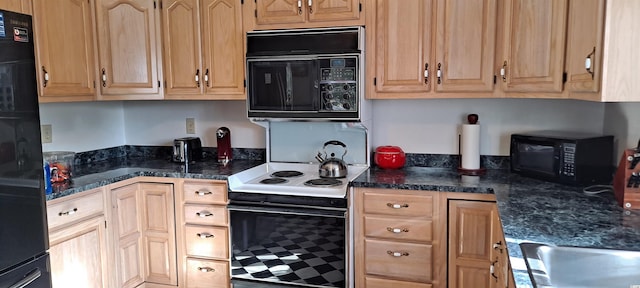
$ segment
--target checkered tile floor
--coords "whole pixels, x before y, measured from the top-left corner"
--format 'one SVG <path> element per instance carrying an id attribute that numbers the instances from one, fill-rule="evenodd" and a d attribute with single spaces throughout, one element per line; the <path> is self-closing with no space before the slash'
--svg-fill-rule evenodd
<path id="1" fill-rule="evenodd" d="M 343 225 L 335 221 L 343 221 L 330 218 L 298 216 L 294 219 L 281 217 L 275 218 L 275 230 L 257 244 L 250 247 L 243 251 L 239 251 L 234 247 L 232 262 L 232 277 L 275 282 L 288 282 L 330 287 L 345 287 L 344 261 L 344 244 L 345 238 Z"/>

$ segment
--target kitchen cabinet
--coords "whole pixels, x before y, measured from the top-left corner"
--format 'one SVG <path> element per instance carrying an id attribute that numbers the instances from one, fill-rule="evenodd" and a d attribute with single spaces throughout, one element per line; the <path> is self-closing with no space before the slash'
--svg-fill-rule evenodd
<path id="1" fill-rule="evenodd" d="M 96 20 L 98 48 L 100 87 L 99 100 L 154 99 L 162 99 L 162 90 L 160 86 L 162 77 L 160 23 L 159 8 L 155 0 L 100 0 L 96 6 Z"/>
<path id="2" fill-rule="evenodd" d="M 600 94 L 591 92 L 599 92 L 600 88 L 600 80 L 602 76 L 602 47 L 604 24 L 604 16 L 605 0 L 585 0 L 583 1 L 569 1 L 567 33 L 566 61 L 565 68 L 567 75 L 567 81 L 565 85 L 569 98 L 587 100 L 598 100 Z"/>
<path id="3" fill-rule="evenodd" d="M 111 272 L 109 258 L 109 249 L 106 226 L 104 199 L 105 195 L 102 187 L 85 192 L 53 200 L 47 202 L 47 214 L 49 225 L 49 234 L 52 287 L 110 287 Z"/>
<path id="4" fill-rule="evenodd" d="M 230 286 L 229 225 L 228 212 L 226 206 L 228 202 L 226 181 L 184 179 L 179 181 L 176 202 L 176 222 L 178 223 L 177 234 L 179 261 L 181 265 L 180 273 L 181 273 L 179 286 L 188 288 L 203 287 L 226 288 Z"/>
<path id="5" fill-rule="evenodd" d="M 32 14 L 32 4 L 30 0 L 4 0 L 0 1 L 0 10 L 5 10 L 26 14 Z"/>
<path id="6" fill-rule="evenodd" d="M 246 98 L 244 91 L 244 33 L 242 27 L 242 8 L 240 2 L 231 0 L 170 0 L 164 2 L 162 12 L 165 88 L 165 99 L 236 99 L 241 100 Z"/>
<path id="7" fill-rule="evenodd" d="M 473 195 L 473 200 L 468 199 L 469 195 L 462 195 L 462 193 L 448 193 L 448 200 L 448 282 L 448 287 L 480 287 L 493 288 L 498 287 L 503 288 L 508 287 L 510 273 L 506 245 L 497 211 L 497 207 L 492 195 L 485 197 Z"/>
<path id="8" fill-rule="evenodd" d="M 112 184 L 110 193 L 112 197 L 111 204 L 113 224 L 113 240 L 115 245 L 116 271 L 117 287 L 136 287 L 144 282 L 176 286 L 177 282 L 174 200 L 173 183 L 158 183 L 133 180 L 120 183 Z"/>
<path id="9" fill-rule="evenodd" d="M 507 92 L 506 97 L 518 97 L 518 94 L 509 92 L 530 92 L 520 95 L 526 97 L 536 97 L 534 93 L 551 92 L 556 94 L 537 94 L 541 97 L 555 97 L 560 98 L 564 97 L 563 90 L 563 81 L 565 46 L 565 38 L 567 18 L 567 0 L 549 0 L 545 1 L 529 0 L 509 0 L 503 2 L 502 26 L 504 30 L 502 34 L 502 61 L 499 75 L 502 91 Z"/>
<path id="10" fill-rule="evenodd" d="M 446 265 L 440 265 L 446 262 L 446 234 L 438 231 L 446 231 L 446 219 L 441 217 L 441 211 L 439 206 L 441 194 L 437 192 L 402 190 L 362 188 L 355 188 L 353 196 L 355 208 L 353 217 L 354 227 L 355 287 L 390 287 L 396 285 L 403 287 L 446 287 Z"/>
<path id="11" fill-rule="evenodd" d="M 36 65 L 38 69 L 39 102 L 89 101 L 95 99 L 96 91 L 96 76 L 93 13 L 96 1 L 70 0 L 51 1 L 47 0 L 33 0 L 33 16 L 35 35 Z"/>
<path id="12" fill-rule="evenodd" d="M 360 0 L 342 0 L 338 1 L 326 0 L 256 0 L 252 1 L 245 1 L 243 10 L 245 31 L 257 30 L 276 29 L 306 28 L 321 27 L 348 26 L 362 26 L 365 24 L 364 5 Z"/>
<path id="13" fill-rule="evenodd" d="M 367 2 L 371 17 L 367 17 L 367 60 L 369 69 L 367 78 L 372 80 L 366 97 L 374 99 L 411 98 L 488 97 L 493 96 L 497 5 L 496 0 L 472 1 L 435 0 L 427 1 L 414 0 L 403 1 L 377 0 Z"/>

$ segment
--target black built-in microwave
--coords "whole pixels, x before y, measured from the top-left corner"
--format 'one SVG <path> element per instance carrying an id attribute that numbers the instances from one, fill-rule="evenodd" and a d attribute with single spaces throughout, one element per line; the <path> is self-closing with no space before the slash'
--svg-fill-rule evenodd
<path id="1" fill-rule="evenodd" d="M 581 186 L 596 184 L 611 184 L 613 169 L 613 136 L 606 136 L 590 134 L 559 131 L 541 131 L 511 135 L 510 154 L 511 171 L 521 175 L 570 185 Z"/>
<path id="2" fill-rule="evenodd" d="M 247 33 L 247 105 L 248 117 L 252 119 L 302 119 L 360 121 L 360 103 L 363 96 L 362 75 L 363 27 L 345 27 L 342 28 L 258 31 Z"/>

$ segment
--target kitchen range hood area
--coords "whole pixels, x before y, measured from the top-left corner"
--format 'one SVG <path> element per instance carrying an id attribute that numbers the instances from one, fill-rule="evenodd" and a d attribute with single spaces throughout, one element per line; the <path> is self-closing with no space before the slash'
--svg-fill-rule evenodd
<path id="1" fill-rule="evenodd" d="M 640 2 L 632 0 L 483 1 L 449 0 L 244 1 L 230 0 L 56 0 L 12 0 L 0 2 L 0 43 L 34 42 L 29 78 L 9 71 L 18 65 L 7 60 L 0 44 L 0 125 L 11 136 L 0 136 L 0 197 L 38 200 L 34 212 L 4 204 L 0 243 L 11 243 L 2 250 L 20 255 L 0 268 L 0 287 L 50 287 L 155 288 L 164 287 L 261 288 L 361 288 L 592 287 L 640 287 L 640 273 L 634 273 L 640 248 L 640 211 L 634 206 L 640 194 L 635 167 L 640 150 L 640 106 L 636 41 L 640 38 L 627 28 L 639 25 Z M 614 179 L 612 183 L 559 182 L 535 173 L 570 173 L 596 157 L 578 149 L 567 134 L 605 136 L 613 148 L 610 174 L 606 163 L 596 179 Z M 13 237 L 22 224 L 37 246 L 27 258 Z M 566 146 L 555 146 L 539 137 L 527 138 L 526 145 L 515 145 L 512 135 L 548 135 L 559 132 Z M 32 87 L 30 113 L 14 112 L 13 103 L 23 104 L 25 87 Z M 401 164 L 388 168 L 378 164 L 382 151 L 401 157 Z M 599 273 L 580 278 L 573 260 L 596 256 L 580 264 Z M 529 171 L 514 173 L 514 159 Z M 20 29 L 27 21 L 33 18 L 33 31 Z M 470 153 L 479 166 L 466 167 Z M 620 199 L 621 176 L 626 186 Z M 31 150 L 40 145 L 44 156 Z M 543 154 L 548 161 L 531 159 Z M 17 120 L 26 113 L 32 120 Z"/>

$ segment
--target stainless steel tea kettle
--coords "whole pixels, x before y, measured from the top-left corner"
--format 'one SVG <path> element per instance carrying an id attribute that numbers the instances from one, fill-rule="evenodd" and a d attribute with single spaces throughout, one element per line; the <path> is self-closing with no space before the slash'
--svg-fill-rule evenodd
<path id="1" fill-rule="evenodd" d="M 347 176 L 347 165 L 343 159 L 347 153 L 347 149 L 346 144 L 337 140 L 332 140 L 324 143 L 323 149 L 324 153 L 324 158 L 319 151 L 317 156 L 316 154 L 316 159 L 321 162 L 319 169 L 319 177 L 324 178 L 343 178 Z M 345 149 L 341 159 L 335 158 L 335 153 L 330 153 L 331 158 L 327 158 L 326 146 L 331 145 L 341 146 Z"/>

